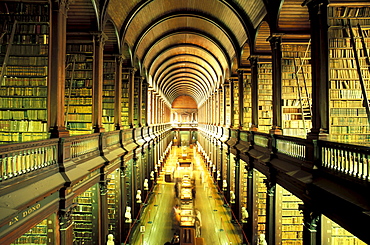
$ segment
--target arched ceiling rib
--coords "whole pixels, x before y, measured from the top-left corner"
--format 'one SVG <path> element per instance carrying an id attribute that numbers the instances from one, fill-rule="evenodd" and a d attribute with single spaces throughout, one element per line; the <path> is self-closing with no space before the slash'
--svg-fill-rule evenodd
<path id="1" fill-rule="evenodd" d="M 233 2 L 225 0 L 210 0 L 206 1 L 192 0 L 153 0 L 151 1 L 142 1 L 135 5 L 129 5 L 125 11 L 131 14 L 123 22 L 121 30 L 123 37 L 147 71 L 148 76 L 154 89 L 161 90 L 166 97 L 167 101 L 171 102 L 176 98 L 183 94 L 191 96 L 200 104 L 207 98 L 220 83 L 219 77 L 225 77 L 225 72 L 231 69 L 232 60 L 240 60 L 241 48 L 248 39 L 249 31 L 253 31 L 253 28 L 264 13 L 264 5 L 262 0 L 238 0 Z M 259 4 L 252 8 L 262 13 L 253 13 L 249 19 L 247 10 L 243 9 L 245 2 L 252 4 Z M 188 72 L 181 72 L 185 65 Z M 189 82 L 190 77 L 194 79 Z M 109 0 L 115 2 L 117 0 Z"/>

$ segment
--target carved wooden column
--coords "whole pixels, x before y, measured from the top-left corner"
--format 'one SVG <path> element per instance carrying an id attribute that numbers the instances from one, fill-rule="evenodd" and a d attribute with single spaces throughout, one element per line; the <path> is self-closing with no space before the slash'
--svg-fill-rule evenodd
<path id="1" fill-rule="evenodd" d="M 134 128 L 134 108 L 135 100 L 134 96 L 135 80 L 135 73 L 136 69 L 134 68 L 130 68 L 129 70 L 128 68 L 129 74 L 129 107 L 128 123 L 130 127 L 130 128 Z"/>
<path id="2" fill-rule="evenodd" d="M 270 130 L 270 134 L 282 134 L 281 126 L 282 124 L 282 64 L 281 66 L 282 54 L 281 45 L 282 39 L 281 34 L 274 34 L 268 38 L 271 46 L 272 54 L 272 78 L 273 88 L 272 99 L 273 107 L 272 105 L 273 112 L 272 125 L 272 129 Z"/>
<path id="3" fill-rule="evenodd" d="M 103 71 L 104 49 L 105 41 L 107 40 L 107 36 L 102 32 L 94 34 L 95 42 L 94 58 L 93 65 L 94 65 L 93 70 L 94 74 L 93 83 L 93 95 L 92 117 L 93 129 L 95 133 L 104 132 L 104 129 L 102 124 L 103 100 Z"/>
<path id="4" fill-rule="evenodd" d="M 69 132 L 66 130 L 65 123 L 65 81 L 66 73 L 65 69 L 66 59 L 66 38 L 67 12 L 69 7 L 70 1 L 66 0 L 62 0 L 58 1 L 53 1 L 51 5 L 52 11 L 51 9 L 50 37 L 49 45 L 50 50 L 49 59 L 49 66 L 48 101 L 48 119 L 50 132 L 52 138 L 65 137 L 69 136 Z"/>
<path id="5" fill-rule="evenodd" d="M 121 112 L 122 114 L 122 69 L 123 57 L 119 55 L 116 59 L 115 76 L 116 74 L 115 81 L 115 99 L 114 97 L 115 102 L 114 115 L 115 124 L 115 128 L 116 130 L 120 130 L 123 128 L 122 125 Z"/>
<path id="6" fill-rule="evenodd" d="M 303 214 L 303 225 L 304 223 L 303 230 L 303 240 L 304 244 L 308 244 L 312 245 L 321 244 L 321 237 L 319 233 L 318 235 L 318 227 L 321 222 L 320 221 L 320 214 L 311 209 L 309 206 L 301 204 L 300 206 L 299 204 L 299 210 L 301 210 Z"/>
<path id="7" fill-rule="evenodd" d="M 276 183 L 268 180 L 266 178 L 265 183 L 267 188 L 267 192 L 266 199 L 267 197 L 266 204 L 266 238 L 267 244 L 275 244 L 276 222 L 276 211 L 275 213 L 276 207 L 276 203 L 275 199 L 276 199 L 275 193 L 276 187 Z"/>
<path id="8" fill-rule="evenodd" d="M 257 131 L 258 129 L 258 80 L 258 57 L 256 56 L 250 56 L 249 58 L 251 65 L 251 87 L 252 107 L 252 124 L 250 130 L 251 131 Z"/>
<path id="9" fill-rule="evenodd" d="M 319 136 L 325 136 L 329 130 L 329 58 L 328 35 L 327 10 L 328 0 L 307 0 L 302 4 L 308 7 L 311 27 L 311 55 L 312 77 L 312 127 L 311 131 L 308 135 L 309 137 L 316 138 Z"/>
<path id="10" fill-rule="evenodd" d="M 108 203 L 107 196 L 108 188 L 107 188 L 109 180 L 105 179 L 106 180 L 100 181 L 99 185 L 100 189 L 100 217 L 101 215 L 100 222 L 100 230 L 101 236 L 100 234 L 101 239 L 100 243 L 103 244 L 107 243 L 106 242 L 106 239 L 108 235 L 108 228 L 109 223 L 108 218 Z M 106 177 L 105 175 L 104 179 Z"/>
<path id="11" fill-rule="evenodd" d="M 60 243 L 58 244 L 65 245 L 72 245 L 73 243 L 73 239 L 74 235 L 73 234 L 73 220 L 72 216 L 75 206 L 76 205 L 72 205 L 61 209 L 58 214 L 59 221 Z"/>

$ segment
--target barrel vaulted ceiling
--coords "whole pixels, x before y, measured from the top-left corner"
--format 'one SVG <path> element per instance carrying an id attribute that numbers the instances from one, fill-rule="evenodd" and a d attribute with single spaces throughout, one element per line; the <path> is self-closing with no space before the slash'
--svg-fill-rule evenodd
<path id="1" fill-rule="evenodd" d="M 271 52 L 267 38 L 272 33 L 290 33 L 298 30 L 309 33 L 308 9 L 302 5 L 303 0 L 170 0 L 70 0 L 68 8 L 67 33 L 80 33 L 87 30 L 105 34 L 108 39 L 105 43 L 104 52 L 106 56 L 120 56 L 124 59 L 123 66 L 136 68 L 137 75 L 143 76 L 153 89 L 160 93 L 170 104 L 179 96 L 186 95 L 190 96 L 200 105 L 226 80 L 236 74 L 238 68 L 247 68 L 251 65 L 247 58 L 252 54 L 265 54 Z"/>

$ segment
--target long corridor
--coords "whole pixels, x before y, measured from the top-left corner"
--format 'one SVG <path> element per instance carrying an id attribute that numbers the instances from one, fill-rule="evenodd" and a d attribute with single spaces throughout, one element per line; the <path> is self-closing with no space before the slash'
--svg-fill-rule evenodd
<path id="1" fill-rule="evenodd" d="M 178 227 L 174 226 L 173 211 L 176 204 L 180 204 L 180 210 L 185 205 L 181 198 L 181 193 L 176 198 L 175 189 L 175 183 L 181 180 L 184 176 L 189 175 L 192 180 L 195 187 L 195 197 L 192 201 L 194 210 L 199 210 L 201 218 L 200 236 L 204 239 L 203 243 L 199 242 L 194 244 L 224 245 L 229 244 L 243 244 L 241 234 L 241 230 L 238 224 L 232 224 L 231 219 L 230 208 L 225 206 L 221 196 L 210 174 L 207 170 L 204 162 L 199 154 L 195 149 L 186 149 L 192 157 L 192 167 L 181 167 L 178 162 L 178 156 L 182 154 L 185 149 L 173 146 L 170 153 L 158 178 L 157 183 L 145 207 L 142 217 L 133 234 L 130 244 L 141 245 L 162 245 L 171 240 L 175 232 L 178 232 Z M 169 175 L 173 172 L 173 176 Z"/>

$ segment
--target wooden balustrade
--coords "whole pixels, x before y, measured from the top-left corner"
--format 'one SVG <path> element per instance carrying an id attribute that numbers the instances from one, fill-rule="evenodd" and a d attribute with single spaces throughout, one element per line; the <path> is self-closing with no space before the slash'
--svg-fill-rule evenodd
<path id="1" fill-rule="evenodd" d="M 7 145 L 0 146 L 0 181 L 4 181 L 10 179 L 14 177 L 23 175 L 30 172 L 52 165 L 56 164 L 58 161 L 58 139 L 50 139 L 52 140 L 47 140 Z"/>
<path id="2" fill-rule="evenodd" d="M 322 167 L 336 172 L 363 180 L 370 181 L 370 168 L 369 164 L 370 160 L 370 150 L 368 147 L 337 143 L 325 141 L 319 141 L 318 145 L 320 154 L 321 166 Z"/>

